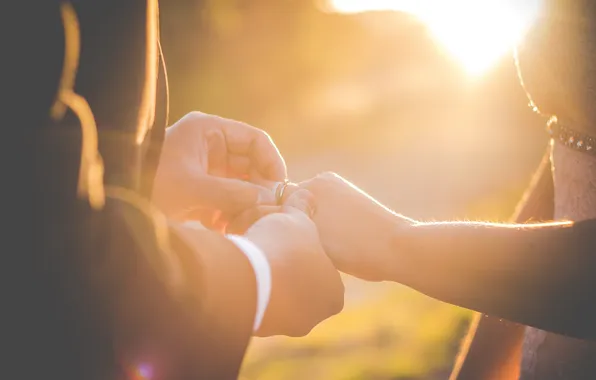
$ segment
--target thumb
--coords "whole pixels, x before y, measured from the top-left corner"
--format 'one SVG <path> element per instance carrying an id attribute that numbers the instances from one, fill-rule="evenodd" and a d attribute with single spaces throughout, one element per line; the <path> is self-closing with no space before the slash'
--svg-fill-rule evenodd
<path id="1" fill-rule="evenodd" d="M 314 213 L 315 209 L 315 198 L 313 194 L 309 191 L 304 189 L 300 189 L 293 192 L 287 199 L 284 203 L 284 209 L 290 208 L 296 209 L 301 211 L 310 217 L 312 217 Z"/>
<path id="2" fill-rule="evenodd" d="M 221 211 L 224 214 L 234 215 L 239 213 L 258 204 L 271 205 L 275 205 L 275 196 L 270 189 L 242 180 L 211 176 L 206 175 L 199 178 L 196 182 L 196 195 L 197 203 L 204 207 Z"/>

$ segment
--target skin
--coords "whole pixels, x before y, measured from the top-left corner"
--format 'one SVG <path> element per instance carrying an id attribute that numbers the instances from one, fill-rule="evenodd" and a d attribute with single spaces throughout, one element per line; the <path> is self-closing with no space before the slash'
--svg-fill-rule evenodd
<path id="1" fill-rule="evenodd" d="M 279 152 L 268 135 L 263 131 L 243 123 L 197 112 L 191 112 L 167 129 L 160 161 L 156 175 L 153 201 L 170 219 L 183 220 L 188 219 L 199 220 L 205 225 L 210 227 L 224 225 L 240 213 L 256 204 L 276 204 L 271 189 L 261 184 L 282 181 L 286 178 L 286 166 Z"/>
<path id="2" fill-rule="evenodd" d="M 310 192 L 304 189 L 287 194 L 281 205 L 277 205 L 273 189 L 278 182 L 286 179 L 286 166 L 277 148 L 265 132 L 243 123 L 197 112 L 192 112 L 167 129 L 154 187 L 154 203 L 165 213 L 176 232 L 186 237 L 185 241 L 198 252 L 203 252 L 202 260 L 208 265 L 215 253 L 204 251 L 205 239 L 215 239 L 214 232 L 188 225 L 184 221 L 199 220 L 206 228 L 242 235 L 259 247 L 269 263 L 272 280 L 270 299 L 258 335 L 265 336 L 276 335 L 303 336 L 323 320 L 339 312 L 343 307 L 344 287 L 338 272 L 322 247 L 316 225 L 311 219 L 314 198 Z M 233 245 L 229 240 L 220 237 L 220 244 Z M 217 263 L 212 266 L 217 275 L 222 268 Z"/>

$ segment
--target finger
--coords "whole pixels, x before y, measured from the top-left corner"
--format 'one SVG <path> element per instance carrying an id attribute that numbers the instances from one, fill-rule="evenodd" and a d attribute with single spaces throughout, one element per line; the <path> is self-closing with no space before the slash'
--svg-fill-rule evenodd
<path id="1" fill-rule="evenodd" d="M 316 193 L 317 182 L 319 181 L 318 177 L 313 177 L 313 178 L 297 183 L 298 188 L 301 189 L 309 191 L 313 193 Z"/>
<path id="2" fill-rule="evenodd" d="M 217 210 L 210 209 L 204 208 L 192 208 L 194 209 L 185 210 L 176 215 L 173 216 L 172 219 L 183 221 L 195 221 L 199 222 L 206 228 L 210 229 L 214 229 L 217 222 L 221 217 L 221 212 Z"/>
<path id="3" fill-rule="evenodd" d="M 258 204 L 275 204 L 275 197 L 270 189 L 237 179 L 224 178 L 212 176 L 203 176 L 195 181 L 193 188 L 196 189 L 194 195 L 197 205 L 220 211 L 224 214 L 231 215 L 236 215 Z"/>
<path id="4" fill-rule="evenodd" d="M 269 182 L 266 178 L 257 167 L 252 166 L 249 170 L 248 177 L 250 182 L 254 183 L 258 183 Z"/>
<path id="5" fill-rule="evenodd" d="M 270 189 L 270 191 L 275 195 L 273 196 L 277 197 L 277 193 L 279 190 L 279 186 L 283 185 L 285 181 L 272 181 L 266 180 L 262 178 L 251 178 L 250 182 L 261 186 Z M 276 198 L 276 203 L 278 203 L 278 199 Z"/>
<path id="6" fill-rule="evenodd" d="M 251 162 L 249 158 L 245 156 L 240 155 L 230 154 L 227 158 L 228 176 L 233 176 L 234 178 L 247 179 L 249 175 L 249 171 L 251 167 Z"/>
<path id="7" fill-rule="evenodd" d="M 251 177 L 251 182 L 269 188 L 273 192 L 276 197 L 278 196 L 279 186 L 284 186 L 282 195 L 281 200 L 275 199 L 280 203 L 285 203 L 286 201 L 292 194 L 301 189 L 299 185 L 291 182 L 269 181 L 261 179 L 253 180 Z"/>
<path id="8" fill-rule="evenodd" d="M 287 179 L 287 170 L 285 162 L 279 151 L 273 142 L 270 136 L 259 130 L 260 134 L 255 139 L 250 148 L 249 156 L 254 163 L 254 167 L 261 173 L 264 178 L 268 179 L 281 181 Z"/>
<path id="9" fill-rule="evenodd" d="M 207 171 L 210 175 L 223 177 L 227 177 L 228 167 L 228 156 L 226 140 L 223 131 L 216 129 L 214 129 L 207 132 L 206 133 L 207 164 L 208 162 Z"/>
<path id="10" fill-rule="evenodd" d="M 272 190 L 276 198 L 277 204 L 284 204 L 289 198 L 293 194 L 297 191 L 302 189 L 297 184 L 290 182 L 276 182 L 260 180 L 262 181 L 258 181 L 252 182 L 261 184 L 266 187 Z M 280 189 L 280 187 L 281 186 L 284 188 Z"/>
<path id="11" fill-rule="evenodd" d="M 301 211 L 310 217 L 313 215 L 315 207 L 315 199 L 312 193 L 303 189 L 295 191 L 292 195 L 290 195 L 284 203 L 284 212 L 287 208 L 292 209 L 296 209 Z"/>
<path id="12" fill-rule="evenodd" d="M 220 146 L 221 141 L 225 143 L 225 151 L 229 154 L 243 155 L 249 158 L 251 162 L 262 174 L 267 179 L 280 181 L 285 179 L 287 172 L 285 163 L 277 148 L 267 133 L 261 130 L 244 123 L 220 117 L 199 112 L 191 112 L 183 118 L 177 123 L 178 127 L 185 125 L 194 125 L 199 124 L 203 126 L 200 130 L 218 131 L 219 133 L 212 132 L 217 140 L 213 142 Z M 222 150 L 213 150 L 213 153 L 218 153 Z M 197 129 L 193 128 L 199 133 Z"/>
<path id="13" fill-rule="evenodd" d="M 317 197 L 324 196 L 330 196 L 334 191 L 345 186 L 350 187 L 356 187 L 346 180 L 335 173 L 331 172 L 325 172 L 321 173 L 310 179 L 299 183 L 298 186 L 311 192 Z"/>
<path id="14" fill-rule="evenodd" d="M 228 157 L 228 164 L 227 166 L 228 170 L 227 177 L 234 178 L 244 179 L 256 184 L 264 184 L 274 182 L 280 182 L 278 181 L 272 181 L 267 179 L 268 177 L 261 172 L 257 166 L 255 166 L 249 157 L 235 154 L 230 154 Z"/>
<path id="15" fill-rule="evenodd" d="M 270 214 L 274 213 L 281 212 L 281 206 L 258 206 L 247 210 L 242 213 L 228 224 L 226 231 L 226 233 L 237 234 L 243 234 L 257 221 L 263 217 Z"/>
<path id="16" fill-rule="evenodd" d="M 293 183 L 287 183 L 282 197 L 281 202 L 284 203 L 293 196 L 293 194 L 297 192 L 297 191 L 304 190 L 300 188 L 297 184 Z M 314 196 L 311 192 L 311 196 L 313 196 L 314 198 Z"/>
<path id="17" fill-rule="evenodd" d="M 261 186 L 270 189 L 274 193 L 279 183 L 284 181 L 273 181 L 262 179 L 264 178 L 259 178 L 254 181 L 250 181 Z"/>
<path id="18" fill-rule="evenodd" d="M 270 137 L 266 132 L 241 122 L 220 118 L 216 119 L 225 135 L 228 151 L 233 154 L 247 156 L 251 161 L 252 165 L 262 174 L 264 178 L 275 181 L 285 180 L 287 173 L 286 165 L 279 151 Z"/>

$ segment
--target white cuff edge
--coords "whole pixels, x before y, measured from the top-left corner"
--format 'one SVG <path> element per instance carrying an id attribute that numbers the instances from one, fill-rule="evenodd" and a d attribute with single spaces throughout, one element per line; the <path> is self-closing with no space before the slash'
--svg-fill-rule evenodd
<path id="1" fill-rule="evenodd" d="M 236 235 L 226 235 L 226 237 L 238 247 L 246 256 L 254 270 L 257 286 L 257 302 L 256 313 L 254 322 L 253 331 L 257 331 L 260 326 L 269 302 L 271 291 L 271 270 L 270 265 L 265 255 L 261 249 L 247 238 Z"/>

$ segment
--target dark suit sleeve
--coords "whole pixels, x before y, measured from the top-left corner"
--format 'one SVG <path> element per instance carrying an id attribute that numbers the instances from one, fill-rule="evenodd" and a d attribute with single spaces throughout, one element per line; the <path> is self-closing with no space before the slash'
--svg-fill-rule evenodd
<path id="1" fill-rule="evenodd" d="M 182 226 L 173 226 L 172 230 L 172 247 L 180 257 L 187 274 L 186 290 L 191 294 L 199 294 L 201 306 L 196 315 L 197 321 L 201 319 L 196 340 L 198 348 L 194 352 L 204 364 L 202 369 L 207 369 L 210 375 L 204 378 L 236 378 L 239 368 L 252 335 L 257 302 L 257 288 L 255 275 L 252 266 L 244 254 L 231 242 L 219 233 L 206 230 L 189 229 Z"/>
<path id="2" fill-rule="evenodd" d="M 80 128 L 78 119 L 69 111 L 63 119 L 47 122 L 49 109 L 55 98 L 62 70 L 65 37 L 58 1 L 39 2 L 39 6 L 14 15 L 17 25 L 36 25 L 39 31 L 26 47 L 29 55 L 13 54 L 23 68 L 13 73 L 23 90 L 33 95 L 24 102 L 17 96 L 9 109 L 24 104 L 30 111 L 16 115 L 22 118 L 11 133 L 35 130 L 35 144 L 21 144 L 20 157 L 34 156 L 35 161 L 33 186 L 14 180 L 18 191 L 32 190 L 33 196 L 21 195 L 10 199 L 17 204 L 27 205 L 27 212 L 21 211 L 29 225 L 22 229 L 36 249 L 20 248 L 31 270 L 18 272 L 34 289 L 26 300 L 35 307 L 33 313 L 25 313 L 16 306 L 14 329 L 21 336 L 13 341 L 27 347 L 14 356 L 26 361 L 17 372 L 24 378 L 47 377 L 65 379 L 133 378 L 134 365 L 149 363 L 155 367 L 157 379 L 236 379 L 251 334 L 256 305 L 256 283 L 250 264 L 239 250 L 222 236 L 208 231 L 196 232 L 192 239 L 180 237 L 179 228 L 168 231 L 169 245 L 162 245 L 155 233 L 156 226 L 143 204 L 151 189 L 139 189 L 139 182 L 151 184 L 158 159 L 164 126 L 149 137 L 156 147 L 151 160 L 135 142 L 147 81 L 147 63 L 155 59 L 148 50 L 148 8 L 156 0 L 82 1 L 71 1 L 79 23 L 80 53 L 74 91 L 88 102 L 98 127 L 100 152 L 104 162 L 107 197 L 103 210 L 91 210 L 76 194 L 80 155 Z M 112 196 L 114 188 L 124 191 L 137 202 Z M 10 111 L 7 124 L 11 126 L 17 112 Z M 170 270 L 176 262 L 180 270 Z M 16 348 L 4 343 L 13 352 Z"/>
<path id="3" fill-rule="evenodd" d="M 189 230 L 182 226 L 171 226 L 166 240 L 159 238 L 160 225 L 156 225 L 139 207 L 129 203 L 110 199 L 102 215 L 103 237 L 98 236 L 96 245 L 103 259 L 101 266 L 86 264 L 89 279 L 87 289 L 96 289 L 95 298 L 108 317 L 98 321 L 99 327 L 114 322 L 109 329 L 116 348 L 115 354 L 121 362 L 132 364 L 142 362 L 152 363 L 159 372 L 159 377 L 177 379 L 236 379 L 252 334 L 256 307 L 256 279 L 250 263 L 239 249 L 222 235 L 208 230 Z"/>
<path id="4" fill-rule="evenodd" d="M 404 233 L 395 241 L 396 251 L 400 249 L 409 253 L 403 257 L 403 275 L 407 284 L 424 293 L 441 300 L 488 314 L 553 332 L 586 339 L 596 339 L 596 277 L 594 273 L 596 266 L 596 219 L 576 223 L 571 227 L 515 228 L 464 224 L 422 225 Z"/>

